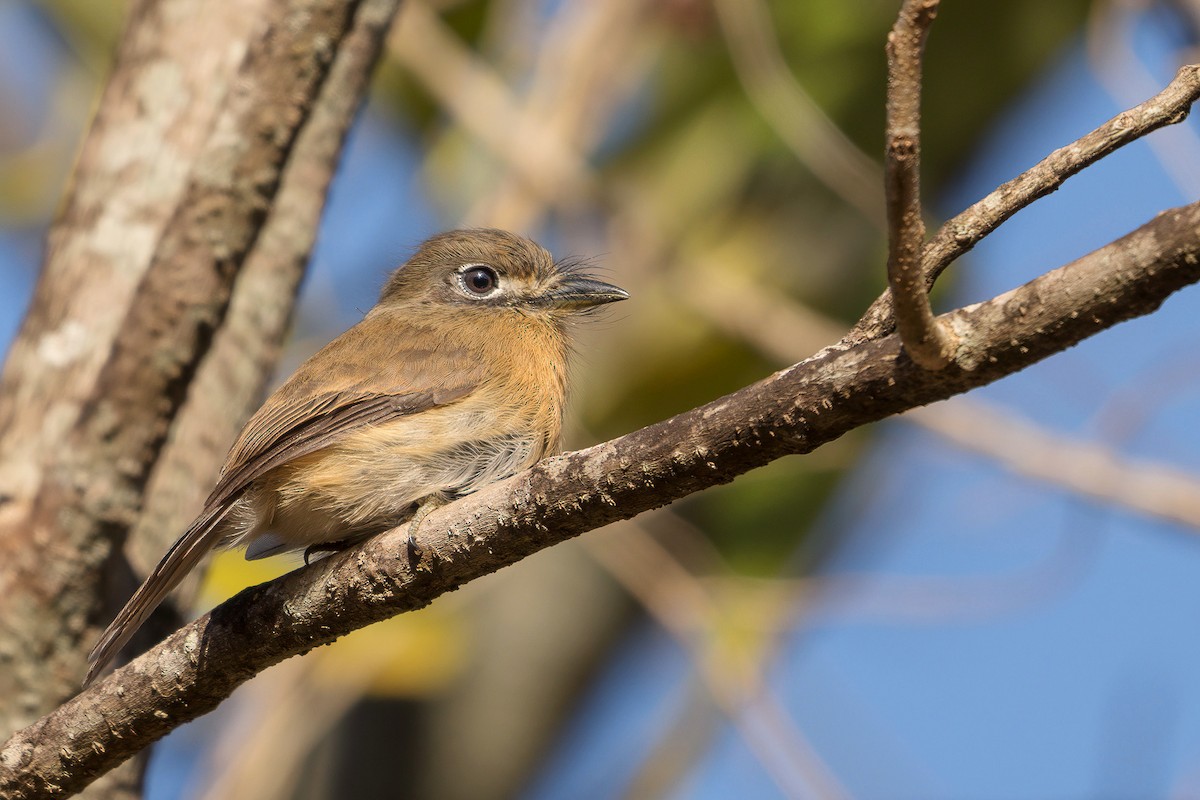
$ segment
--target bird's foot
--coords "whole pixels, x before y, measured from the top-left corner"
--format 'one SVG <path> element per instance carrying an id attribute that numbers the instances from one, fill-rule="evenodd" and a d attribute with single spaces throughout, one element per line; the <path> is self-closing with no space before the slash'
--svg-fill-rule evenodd
<path id="1" fill-rule="evenodd" d="M 448 503 L 451 499 L 439 494 L 435 494 L 419 501 L 417 509 L 409 521 L 407 531 L 407 552 L 410 564 L 415 566 L 421 564 L 424 548 L 416 541 L 416 536 L 422 523 L 430 512 Z"/>
<path id="2" fill-rule="evenodd" d="M 311 545 L 304 550 L 303 557 L 306 567 L 310 564 L 313 556 L 318 556 L 318 560 L 334 553 L 340 552 L 360 542 L 361 538 L 357 539 L 346 539 L 329 542 L 322 542 Z"/>

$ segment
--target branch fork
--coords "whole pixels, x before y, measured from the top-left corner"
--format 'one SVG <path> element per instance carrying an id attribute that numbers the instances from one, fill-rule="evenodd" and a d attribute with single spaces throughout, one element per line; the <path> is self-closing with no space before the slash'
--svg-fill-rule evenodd
<path id="1" fill-rule="evenodd" d="M 922 270 L 922 255 L 926 233 L 922 215 L 920 188 L 920 107 L 923 50 L 930 25 L 936 16 L 940 0 L 906 0 L 887 41 L 888 73 L 885 188 L 889 246 L 888 267 L 889 289 L 893 299 L 896 324 L 906 351 L 915 363 L 926 369 L 942 369 L 954 361 L 957 343 L 954 333 L 936 318 L 932 310 Z"/>

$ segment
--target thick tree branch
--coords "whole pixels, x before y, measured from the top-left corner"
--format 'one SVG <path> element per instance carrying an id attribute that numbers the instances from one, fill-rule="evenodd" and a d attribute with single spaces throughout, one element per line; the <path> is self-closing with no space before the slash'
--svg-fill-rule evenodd
<path id="1" fill-rule="evenodd" d="M 95 441 L 114 442 L 123 459 L 111 467 L 136 490 L 155 461 L 170 421 L 226 310 L 236 276 L 259 235 L 277 191 L 295 136 L 311 111 L 337 47 L 330 46 L 345 37 L 357 3 L 342 4 L 313 0 L 290 7 L 274 20 L 264 36 L 250 48 L 225 110 L 217 118 L 208 148 L 201 154 L 177 211 L 161 237 L 151 264 L 139 287 L 78 429 L 79 442 L 93 458 Z M 114 521 L 106 508 L 96 516 Z"/>
<path id="2" fill-rule="evenodd" d="M 198 154 L 241 60 L 262 8 L 250 1 L 202 14 L 196 0 L 142 0 L 131 7 L 113 70 L 79 157 L 64 205 L 48 236 L 47 251 L 34 297 L 0 375 L 0 639 L 9 644 L 0 650 L 0 730 L 11 731 L 28 724 L 77 690 L 76 674 L 86 649 L 79 640 L 101 601 L 104 552 L 81 553 L 57 527 L 39 528 L 34 521 L 35 502 L 49 483 L 56 456 L 67 452 L 67 440 L 93 388 L 157 241 L 185 189 L 188 169 Z M 179 61 L 179 52 L 196 52 L 206 40 L 231 43 L 217 57 Z"/>
<path id="3" fill-rule="evenodd" d="M 943 224 L 925 246 L 920 262 L 926 288 L 930 287 L 943 270 L 1020 210 L 1058 189 L 1066 180 L 1120 148 L 1135 141 L 1160 128 L 1183 122 L 1200 96 L 1200 64 L 1182 66 L 1170 84 L 1154 97 L 1116 116 L 1081 138 L 1053 152 L 1024 173 L 1009 181 Z M 889 335 L 895 328 L 890 293 L 883 293 L 873 304 L 847 337 L 847 342 L 856 343 Z"/>
<path id="4" fill-rule="evenodd" d="M 968 397 L 912 411 L 900 417 L 966 450 L 977 453 L 1016 474 L 1132 512 L 1182 525 L 1200 535 L 1200 476 L 1163 462 L 1134 459 L 1103 443 L 1065 436 L 1051 429 L 1023 420 L 1011 412 Z M 771 360 L 784 364 L 819 347 L 808 343 L 835 340 L 841 331 L 836 322 L 758 284 L 738 280 L 713 270 L 704 270 L 703 278 L 681 289 L 689 303 L 731 336 L 737 337 Z"/>
<path id="5" fill-rule="evenodd" d="M 358 5 L 330 0 L 270 0 L 258 21 L 266 30 L 244 50 L 236 78 L 201 133 L 204 145 L 189 152 L 193 158 L 170 207 L 174 209 L 160 228 L 145 230 L 135 210 L 122 205 L 129 217 L 107 222 L 124 230 L 108 247 L 119 249 L 125 240 L 148 236 L 147 267 L 137 272 L 116 320 L 99 332 L 101 345 L 93 353 L 91 333 L 71 312 L 73 302 L 104 304 L 49 270 L 22 335 L 21 356 L 5 372 L 3 417 L 58 431 L 52 443 L 39 438 L 32 452 L 7 447 L 22 434 L 5 427 L 4 497 L 0 498 L 1 612 L 7 646 L 0 660 L 18 668 L 0 671 L 0 704 L 25 704 L 9 713 L 23 724 L 71 694 L 103 604 L 103 589 L 112 561 L 143 507 L 145 486 L 197 368 L 225 314 L 233 283 L 259 234 L 279 186 L 283 168 Z M 59 410 L 53 388 L 35 405 L 23 396 L 38 384 L 24 369 L 55 358 L 70 365 L 95 357 L 95 362 L 74 370 L 64 392 L 74 398 L 72 407 Z M 152 89 L 179 77 L 166 60 L 121 90 L 132 97 L 135 118 Z M 100 155 L 123 161 L 153 161 L 133 142 L 115 135 Z M 136 63 L 142 34 L 136 18 L 124 58 Z M 134 13 L 169 16 L 181 9 L 142 4 Z M 50 261 L 67 257 L 52 236 Z M 32 627 L 26 621 L 34 608 L 46 621 Z M 244 24 L 242 41 L 252 40 L 253 23 Z M 90 263 L 87 252 L 73 254 L 85 267 Z M 186 105 L 187 97 L 171 97 L 172 103 Z M 190 24 L 206 27 L 193 13 Z"/>
<path id="6" fill-rule="evenodd" d="M 575 535 L 665 504 L 787 455 L 807 452 L 861 425 L 980 386 L 1019 370 L 1121 321 L 1152 312 L 1173 292 L 1200 279 L 1200 207 L 1199 203 L 1168 211 L 1114 243 L 991 300 L 942 316 L 959 341 L 954 362 L 939 372 L 920 369 L 904 353 L 896 335 L 854 346 L 837 346 L 722 399 L 612 441 L 545 461 L 528 471 L 432 513 L 420 534 L 422 561 L 410 564 L 405 529 L 382 535 L 353 550 L 243 592 L 10 739 L 0 752 L 0 795 L 16 799 L 67 795 L 178 725 L 212 709 L 236 687 L 266 667 L 376 621 L 426 605 L 441 594 Z"/>
<path id="7" fill-rule="evenodd" d="M 313 109 L 295 142 L 269 215 L 237 279 L 227 313 L 188 390 L 186 402 L 173 420 L 168 440 L 148 479 L 144 507 L 125 547 L 132 569 L 115 566 L 106 577 L 111 589 L 96 600 L 111 604 L 96 616 L 110 620 L 177 535 L 199 511 L 229 445 L 259 401 L 288 328 L 297 288 L 305 271 L 329 184 L 339 160 L 345 136 L 360 104 L 398 0 L 364 0 L 352 29 L 339 49 Z M 139 760 L 134 758 L 87 788 L 87 798 L 141 798 Z M 139 633 L 133 647 L 140 651 L 165 637 L 184 621 L 174 604 L 164 604 Z M 184 609 L 202 574 L 196 571 L 183 591 L 175 594 Z M 77 690 L 76 676 L 69 674 L 65 693 L 52 698 L 52 706 Z M 40 714 L 0 727 L 8 732 L 29 723 Z M 229 36 L 217 36 L 208 42 L 226 42 Z"/>
<path id="8" fill-rule="evenodd" d="M 905 0 L 896 23 L 887 40 L 888 70 L 885 181 L 885 194 L 889 240 L 887 271 L 897 328 L 908 352 L 914 362 L 928 369 L 941 369 L 953 359 L 955 342 L 952 333 L 935 318 L 922 274 L 921 254 L 925 237 L 920 188 L 920 110 L 923 52 L 928 31 L 937 13 L 939 0 Z"/>
<path id="9" fill-rule="evenodd" d="M 186 403 L 175 419 L 167 446 L 154 468 L 146 493 L 146 504 L 126 548 L 135 572 L 145 576 L 171 543 L 200 510 L 231 442 L 259 403 L 289 326 L 294 302 L 316 235 L 329 184 L 341 158 L 342 146 L 361 102 L 400 0 L 363 0 L 351 30 L 338 50 L 312 112 L 296 138 L 270 213 L 239 275 L 226 316 L 188 391 Z M 146 627 L 154 643 L 179 625 L 178 619 L 165 630 L 152 620 Z M 119 592 L 118 602 L 105 616 L 111 618 L 137 586 L 136 580 Z"/>

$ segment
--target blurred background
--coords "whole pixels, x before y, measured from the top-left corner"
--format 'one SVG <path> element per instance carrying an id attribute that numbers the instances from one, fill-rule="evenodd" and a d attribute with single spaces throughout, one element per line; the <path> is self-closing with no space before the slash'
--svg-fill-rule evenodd
<path id="1" fill-rule="evenodd" d="M 1133 321 L 990 388 L 850 435 L 806 457 L 788 458 L 715 490 L 559 546 L 411 613 L 275 667 L 242 688 L 220 710 L 170 735 L 151 758 L 147 798 L 173 798 L 967 798 L 1200 797 L 1200 425 L 1200 356 L 1194 344 L 1200 294 L 1187 289 L 1152 317 Z M 330 195 L 281 376 L 369 309 L 386 274 L 428 234 L 457 225 L 494 225 L 531 233 L 560 256 L 584 256 L 634 297 L 580 329 L 568 447 L 588 446 L 716 398 L 834 343 L 884 286 L 881 155 L 885 38 L 899 4 L 893 0 L 424 0 L 406 0 Z M 931 224 L 942 221 L 1044 156 L 1162 89 L 1180 64 L 1196 60 L 1200 3 L 1140 1 L 947 0 L 932 31 L 927 57 L 923 179 Z M 35 282 L 44 239 L 122 26 L 122 2 L 5 0 L 0 6 L 0 344 L 11 341 Z M 1200 143 L 1190 122 L 1121 151 L 1022 213 L 947 273 L 934 298 L 941 310 L 987 298 L 1123 235 L 1161 210 L 1200 197 Z M 285 559 L 251 565 L 230 553 L 215 559 L 202 597 L 205 605 L 297 565 Z"/>

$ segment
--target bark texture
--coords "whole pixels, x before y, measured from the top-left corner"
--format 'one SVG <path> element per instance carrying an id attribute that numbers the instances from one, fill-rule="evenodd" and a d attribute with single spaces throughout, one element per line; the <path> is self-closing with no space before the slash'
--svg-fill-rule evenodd
<path id="1" fill-rule="evenodd" d="M 294 143 L 355 16 L 357 3 L 274 1 L 216 7 L 184 0 L 135 4 L 118 58 L 70 188 L 68 203 L 52 229 L 43 275 L 0 382 L 0 636 L 0 728 L 13 731 L 73 694 L 96 624 L 104 619 L 107 576 L 115 573 L 127 534 L 143 509 L 145 490 L 189 385 L 223 321 L 233 285 L 260 233 Z M 290 294 L 277 301 L 276 328 L 285 324 Z M 280 282 L 295 285 L 297 273 Z"/>

